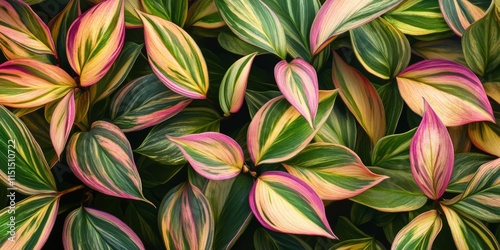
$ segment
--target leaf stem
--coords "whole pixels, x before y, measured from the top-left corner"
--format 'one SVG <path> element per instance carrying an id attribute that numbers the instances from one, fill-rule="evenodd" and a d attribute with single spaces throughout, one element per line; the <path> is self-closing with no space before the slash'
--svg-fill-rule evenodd
<path id="1" fill-rule="evenodd" d="M 60 192 L 59 191 L 59 195 L 64 195 L 71 192 L 79 190 L 85 188 L 85 185 L 82 184 L 82 185 L 77 186 L 69 188 L 69 189 L 64 190 Z"/>

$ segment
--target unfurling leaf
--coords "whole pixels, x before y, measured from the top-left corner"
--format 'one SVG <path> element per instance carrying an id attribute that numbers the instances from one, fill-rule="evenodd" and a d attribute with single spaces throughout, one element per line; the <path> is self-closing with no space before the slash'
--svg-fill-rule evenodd
<path id="1" fill-rule="evenodd" d="M 403 250 L 410 249 L 431 249 L 434 241 L 436 237 L 440 231 L 443 223 L 439 213 L 437 210 L 431 210 L 417 216 L 397 234 L 392 245 L 392 250 L 396 250 L 399 249 Z"/>
<path id="2" fill-rule="evenodd" d="M 429 104 L 424 99 L 424 113 L 422 121 L 415 134 L 411 142 L 410 151 L 410 161 L 412 173 L 417 183 L 426 196 L 433 200 L 437 200 L 443 195 L 450 180 L 453 169 L 454 159 L 454 155 L 453 144 L 446 128 Z"/>
<path id="3" fill-rule="evenodd" d="M 338 238 L 333 234 L 326 217 L 324 206 L 319 196 L 315 193 L 313 189 L 300 179 L 285 172 L 275 171 L 269 171 L 262 174 L 258 177 L 251 190 L 249 197 L 249 202 L 252 210 L 255 216 L 262 225 L 268 229 L 284 233 L 315 235 L 327 237 L 333 239 Z"/>
<path id="4" fill-rule="evenodd" d="M 75 101 L 75 94 L 79 89 L 74 89 L 68 93 L 65 97 L 61 99 L 54 110 L 50 123 L 50 134 L 52 143 L 56 152 L 58 158 L 59 158 L 65 146 L 72 128 L 75 121 L 76 110 Z"/>

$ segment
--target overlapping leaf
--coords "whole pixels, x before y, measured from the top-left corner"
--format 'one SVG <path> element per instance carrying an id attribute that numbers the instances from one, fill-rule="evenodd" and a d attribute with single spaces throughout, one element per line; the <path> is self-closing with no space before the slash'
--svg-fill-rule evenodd
<path id="1" fill-rule="evenodd" d="M 493 112 L 483 87 L 480 81 L 474 73 L 467 68 L 457 63 L 444 60 L 425 60 L 412 65 L 402 72 L 397 78 L 398 85 L 401 95 L 409 107 L 416 113 L 422 115 L 424 104 L 421 98 L 424 98 L 432 107 L 442 122 L 447 126 L 456 126 L 478 121 L 493 121 Z"/>
<path id="2" fill-rule="evenodd" d="M 142 5 L 147 14 L 151 14 L 174 23 L 180 27 L 183 27 L 187 17 L 188 9 L 188 0 L 141 0 Z"/>
<path id="3" fill-rule="evenodd" d="M 163 83 L 173 91 L 192 99 L 205 99 L 209 85 L 207 65 L 199 47 L 186 31 L 175 24 L 171 22 L 155 16 L 143 13 L 141 15 L 144 25 L 144 36 L 150 64 L 154 72 Z"/>
<path id="4" fill-rule="evenodd" d="M 65 69 L 70 70 L 71 68 L 69 64 L 68 59 L 66 53 L 66 44 L 67 34 L 69 29 L 71 25 L 78 17 L 81 14 L 80 1 L 76 0 L 71 0 L 62 11 L 49 22 L 50 31 L 52 38 L 55 43 L 55 47 L 58 55 L 61 67 Z"/>
<path id="5" fill-rule="evenodd" d="M 195 27 L 209 29 L 213 29 L 220 28 L 226 25 L 219 12 L 217 8 L 214 0 L 200 0 L 195 2 L 190 6 L 188 10 L 187 19 L 185 25 L 187 27 Z"/>
<path id="6" fill-rule="evenodd" d="M 350 113 L 348 109 L 339 104 L 339 99 L 335 104 L 333 109 L 325 122 L 318 131 L 314 138 L 315 141 L 320 142 L 326 142 L 343 145 L 351 149 L 355 149 L 357 134 L 357 125 L 355 117 Z"/>
<path id="7" fill-rule="evenodd" d="M 469 125 L 468 134 L 471 141 L 475 146 L 483 151 L 496 156 L 500 157 L 500 114 L 495 111 L 496 120 L 495 118 L 496 123 L 486 122 L 481 122 L 473 123 Z"/>
<path id="8" fill-rule="evenodd" d="M 468 134 L 468 126 L 466 125 L 461 125 L 463 126 L 448 127 L 448 132 L 452 141 L 455 154 L 460 153 L 465 153 L 470 151 L 472 145 Z"/>
<path id="9" fill-rule="evenodd" d="M 271 90 L 263 92 L 250 90 L 248 88 L 245 94 L 245 99 L 249 110 L 250 116 L 251 117 L 253 118 L 260 108 L 265 104 L 272 99 L 282 95 L 282 93 L 278 91 Z"/>
<path id="10" fill-rule="evenodd" d="M 390 135 L 382 138 L 378 141 L 373 150 L 372 157 L 372 163 L 374 166 L 383 167 L 394 169 L 404 169 L 410 167 L 409 153 L 410 149 L 411 141 L 417 129 L 413 129 L 404 133 Z"/>
<path id="11" fill-rule="evenodd" d="M 441 229 L 443 224 L 439 213 L 437 210 L 431 210 L 421 214 L 416 217 L 398 233 L 392 244 L 392 249 L 428 249 L 432 248 L 434 240 Z"/>
<path id="12" fill-rule="evenodd" d="M 442 59 L 446 60 L 453 61 L 462 65 L 467 66 L 462 48 L 461 41 L 450 39 L 438 39 L 440 40 L 428 41 L 421 41 L 416 43 L 412 45 L 412 51 L 426 59 Z"/>
<path id="13" fill-rule="evenodd" d="M 260 54 L 265 54 L 270 53 L 265 50 L 261 48 L 257 47 L 246 42 L 239 38 L 235 35 L 233 33 L 227 32 L 222 31 L 218 36 L 218 41 L 222 48 L 235 54 L 244 56 L 252 53 L 257 52 Z"/>
<path id="14" fill-rule="evenodd" d="M 50 122 L 50 132 L 51 140 L 57 155 L 59 159 L 60 156 L 65 147 L 67 141 L 75 120 L 76 111 L 75 100 L 75 93 L 78 91 L 75 88 L 59 101 L 52 115 L 52 118 Z"/>
<path id="15" fill-rule="evenodd" d="M 69 63 L 72 68 L 79 76 L 80 85 L 84 87 L 90 86 L 100 80 L 108 71 L 119 54 L 123 46 L 125 34 L 124 13 L 124 4 L 123 0 L 107 0 L 96 5 L 78 17 L 73 23 L 69 29 L 66 44 L 66 51 Z"/>
<path id="16" fill-rule="evenodd" d="M 132 229 L 119 219 L 113 215 L 95 209 L 84 207 L 80 207 L 67 215 L 64 225 L 62 241 L 65 249 L 132 249 L 145 249 L 143 243 Z"/>
<path id="17" fill-rule="evenodd" d="M 377 91 L 380 97 L 383 104 L 385 113 L 386 121 L 386 135 L 394 134 L 397 128 L 400 121 L 401 116 L 403 112 L 404 102 L 399 92 L 396 81 L 392 81 L 377 88 Z"/>
<path id="18" fill-rule="evenodd" d="M 463 153 L 459 154 L 456 154 L 454 164 L 455 164 L 451 179 L 446 191 L 456 193 L 463 193 L 465 190 L 469 182 L 472 178 L 480 166 L 494 159 L 492 156 L 483 154 L 475 153 Z"/>
<path id="19" fill-rule="evenodd" d="M 31 133 L 36 141 L 39 145 L 43 154 L 49 165 L 51 168 L 59 159 L 56 153 L 51 140 L 50 135 L 50 126 L 49 122 L 45 121 L 44 117 L 37 112 L 33 112 L 28 114 L 21 117 L 20 118 L 27 128 Z"/>
<path id="20" fill-rule="evenodd" d="M 315 235 L 336 239 L 336 237 L 333 233 L 326 218 L 324 206 L 319 196 L 315 193 L 313 189 L 300 179 L 287 173 L 278 171 L 269 171 L 262 174 L 258 177 L 251 190 L 249 197 L 250 206 L 255 216 L 264 227 L 271 230 L 285 233 Z"/>
<path id="21" fill-rule="evenodd" d="M 307 242 L 295 235 L 279 233 L 267 230 L 263 228 L 258 228 L 253 235 L 253 243 L 256 250 L 267 250 L 290 249 L 295 249 L 312 250 L 311 246 Z"/>
<path id="22" fill-rule="evenodd" d="M 137 0 L 125 0 L 124 3 L 124 16 L 125 24 L 126 28 L 138 28 L 142 27 L 142 22 L 139 15 L 137 11 L 144 11 L 141 4 L 145 1 Z"/>
<path id="23" fill-rule="evenodd" d="M 491 82 L 485 82 L 484 81 L 483 86 L 487 95 L 499 104 L 500 104 L 500 81 L 495 81 Z"/>
<path id="24" fill-rule="evenodd" d="M 480 19 L 484 16 L 486 10 L 491 2 L 491 0 L 481 0 L 477 1 L 463 0 L 439 0 L 440 7 L 444 17 L 446 21 L 449 26 L 458 36 L 462 36 L 464 32 L 471 24 Z"/>

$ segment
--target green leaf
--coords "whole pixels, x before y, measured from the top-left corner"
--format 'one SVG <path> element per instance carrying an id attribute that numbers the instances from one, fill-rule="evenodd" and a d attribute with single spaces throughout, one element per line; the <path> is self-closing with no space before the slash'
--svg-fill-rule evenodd
<path id="1" fill-rule="evenodd" d="M 366 249 L 381 250 L 385 249 L 382 244 L 378 242 L 372 237 L 368 237 L 366 238 L 362 238 L 346 240 L 336 244 L 329 249 L 330 250 L 343 249 Z"/>
<path id="2" fill-rule="evenodd" d="M 338 232 L 337 234 L 339 238 L 343 241 L 362 238 L 368 238 L 369 236 L 354 225 L 349 219 L 344 216 L 339 216 L 338 220 L 335 227 L 335 231 Z M 355 203 L 353 204 L 357 204 L 359 203 Z"/>
<path id="3" fill-rule="evenodd" d="M 412 45 L 412 50 L 418 55 L 426 59 L 441 59 L 453 61 L 462 65 L 467 66 L 463 52 L 461 40 L 449 39 L 438 39 L 440 40 L 426 41 L 421 41 L 417 42 Z"/>
<path id="4" fill-rule="evenodd" d="M 375 146 L 373 150 L 372 157 L 372 165 L 385 168 L 394 169 L 409 169 L 410 165 L 409 156 L 409 152 L 411 141 L 416 130 L 416 128 L 401 134 L 396 134 L 383 137 Z"/>
<path id="5" fill-rule="evenodd" d="M 404 102 L 400 94 L 397 86 L 394 82 L 390 82 L 378 88 L 377 89 L 377 93 L 378 92 L 383 104 L 385 113 L 386 123 L 386 135 L 391 135 L 395 133 L 400 118 L 403 110 Z"/>
<path id="6" fill-rule="evenodd" d="M 483 17 L 487 8 L 492 1 L 490 0 L 439 0 L 439 4 L 444 17 L 446 21 L 449 26 L 458 36 L 462 36 L 465 30 L 472 24 Z"/>
<path id="7" fill-rule="evenodd" d="M 253 240 L 254 246 L 256 250 L 290 249 L 313 250 L 305 241 L 301 239 L 296 236 L 288 234 L 283 234 L 267 230 L 262 228 L 258 228 L 253 235 Z"/>
<path id="8" fill-rule="evenodd" d="M 187 19 L 185 25 L 187 27 L 193 27 L 207 29 L 215 29 L 220 28 L 226 25 L 219 12 L 215 4 L 215 0 L 200 0 L 194 2 L 189 7 Z"/>
<path id="9" fill-rule="evenodd" d="M 141 238 L 144 244 L 147 249 L 160 249 L 164 246 L 160 237 L 159 232 L 157 225 L 157 218 L 158 214 L 155 208 L 147 204 L 140 202 L 130 201 L 125 211 L 124 217 L 124 221 Z"/>
<path id="10" fill-rule="evenodd" d="M 479 167 L 485 163 L 494 159 L 492 156 L 482 154 L 474 153 L 462 153 L 455 155 L 454 166 L 452 176 L 450 181 L 446 190 L 448 192 L 457 193 L 461 193 L 465 190 L 467 185 L 472 178 Z"/>
<path id="11" fill-rule="evenodd" d="M 232 33 L 231 33 L 223 31 L 218 35 L 218 41 L 221 47 L 230 52 L 236 54 L 244 56 L 250 54 L 257 52 L 259 55 L 270 53 L 265 50 L 261 48 L 248 43 L 241 39 L 237 36 Z"/>
<path id="12" fill-rule="evenodd" d="M 322 142 L 326 142 L 343 145 L 351 149 L 354 149 L 356 145 L 357 135 L 357 123 L 355 118 L 349 111 L 341 101 L 342 100 L 337 100 L 334 105 L 333 109 L 329 115 L 325 123 L 321 127 L 318 131 L 314 138 L 315 141 Z"/>
<path id="13" fill-rule="evenodd" d="M 164 165 L 150 159 L 149 157 L 141 156 L 137 162 L 138 171 L 141 177 L 142 183 L 144 186 L 149 188 L 161 185 L 166 183 L 178 173 L 182 170 L 184 166 L 183 164 L 177 165 Z"/>
<path id="14" fill-rule="evenodd" d="M 174 23 L 181 27 L 183 27 L 187 17 L 188 11 L 188 0 L 141 0 L 142 5 L 145 11 L 150 14 L 157 16 Z"/>
<path id="15" fill-rule="evenodd" d="M 277 91 L 270 90 L 268 91 L 262 91 L 247 90 L 245 94 L 245 98 L 249 111 L 251 117 L 253 118 L 260 108 L 269 101 L 274 98 L 282 95 L 281 92 Z"/>
<path id="16" fill-rule="evenodd" d="M 421 214 L 416 217 L 397 234 L 392 245 L 392 249 L 398 250 L 415 249 L 431 249 L 434 241 L 437 235 L 440 231 L 442 227 L 442 220 L 438 211 L 436 210 L 431 210 Z"/>
<path id="17" fill-rule="evenodd" d="M 50 130 L 49 126 L 50 124 L 46 121 L 44 117 L 37 112 L 33 112 L 28 114 L 21 117 L 20 118 L 29 130 L 40 147 L 45 159 L 47 159 L 48 165 L 51 167 L 58 161 L 55 150 L 52 144 L 50 137 Z"/>

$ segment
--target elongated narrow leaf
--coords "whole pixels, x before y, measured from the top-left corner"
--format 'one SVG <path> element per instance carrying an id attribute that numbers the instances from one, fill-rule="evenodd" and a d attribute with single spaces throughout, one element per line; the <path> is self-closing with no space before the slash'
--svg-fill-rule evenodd
<path id="1" fill-rule="evenodd" d="M 231 30 L 242 40 L 270 52 L 275 54 L 285 60 L 287 54 L 286 47 L 286 38 L 283 26 L 275 13 L 266 5 L 261 1 L 233 0 L 215 0 L 216 5 L 219 10 L 219 12 Z"/>
<path id="2" fill-rule="evenodd" d="M 431 210 L 421 214 L 416 217 L 398 233 L 392 244 L 392 249 L 400 249 L 404 250 L 409 249 L 431 249 L 434 241 L 437 235 L 440 231 L 442 227 L 442 221 L 439 214 L 438 210 Z"/>
<path id="3" fill-rule="evenodd" d="M 376 185 L 388 177 L 372 173 L 362 162 L 360 158 L 351 150 L 344 146 L 321 142 L 311 144 L 290 160 L 286 161 L 283 165 L 289 173 L 299 178 L 312 187 L 322 200 L 340 200 L 353 197 Z"/>
<path id="4" fill-rule="evenodd" d="M 340 96 L 351 112 L 370 137 L 371 142 L 375 144 L 380 138 L 384 136 L 386 129 L 386 124 L 385 113 L 382 101 L 378 93 L 369 80 L 358 71 L 343 61 L 341 57 L 335 52 L 333 52 L 334 57 L 333 62 L 333 80 L 336 88 L 338 88 Z"/>
<path id="5" fill-rule="evenodd" d="M 234 113 L 238 112 L 243 104 L 246 88 L 251 67 L 254 59 L 257 54 L 258 53 L 254 52 L 241 58 L 231 65 L 231 66 L 227 71 L 222 80 L 221 85 L 219 91 L 219 100 L 221 108 L 227 117 L 230 113 Z"/>
<path id="6" fill-rule="evenodd" d="M 348 109 L 344 107 L 339 99 L 335 104 L 333 109 L 329 115 L 325 123 L 321 127 L 314 138 L 315 141 L 320 142 L 326 142 L 343 145 L 351 149 L 354 149 L 356 145 L 356 141 L 358 130 L 356 120 L 354 116 L 350 113 Z"/>
<path id="7" fill-rule="evenodd" d="M 314 124 L 315 129 L 313 129 L 294 107 L 289 104 L 283 96 L 274 98 L 268 102 L 256 113 L 249 126 L 247 140 L 250 155 L 255 165 L 266 163 L 272 163 L 281 162 L 291 158 L 307 146 L 319 128 L 326 120 L 332 109 L 337 95 L 337 91 L 320 91 L 318 111 Z"/>
<path id="8" fill-rule="evenodd" d="M 60 156 L 65 147 L 67 141 L 75 120 L 76 109 L 75 104 L 75 92 L 77 92 L 77 89 L 75 89 L 70 92 L 63 98 L 59 102 L 54 110 L 50 124 L 50 130 L 51 140 L 57 155 L 59 159 Z"/>
<path id="9" fill-rule="evenodd" d="M 409 43 L 404 34 L 382 18 L 378 18 L 364 25 L 350 31 L 351 39 L 356 56 L 360 61 L 366 70 L 380 78 L 385 79 L 389 79 L 397 75 L 401 71 L 408 66 L 411 55 L 411 48 Z"/>
<path id="10" fill-rule="evenodd" d="M 86 132 L 78 132 L 72 135 L 67 146 L 67 161 L 73 173 L 83 182 L 88 186 L 105 194 L 122 198 L 141 200 L 146 201 L 142 193 L 141 179 L 138 173 L 134 162 L 131 148 L 127 139 L 117 126 L 104 121 L 97 121 L 92 124 L 90 131 Z"/>
<path id="11" fill-rule="evenodd" d="M 494 235 L 491 232 L 482 222 L 475 218 L 466 214 L 458 212 L 451 208 L 445 205 L 441 205 L 442 210 L 443 210 L 451 230 L 452 235 L 457 249 L 500 249 L 500 246 Z"/>
<path id="12" fill-rule="evenodd" d="M 453 61 L 462 65 L 467 66 L 462 48 L 461 41 L 450 39 L 438 39 L 440 40 L 428 41 L 420 41 L 412 45 L 413 52 L 426 59 L 442 59 L 446 60 Z"/>
<path id="13" fill-rule="evenodd" d="M 439 0 L 440 7 L 444 17 L 446 21 L 449 26 L 458 36 L 462 36 L 464 32 L 471 24 L 480 19 L 485 15 L 485 11 L 488 7 L 492 0 L 469 1 L 471 0 Z"/>
<path id="14" fill-rule="evenodd" d="M 209 86 L 207 65 L 201 51 L 193 39 L 182 28 L 171 22 L 155 16 L 143 13 L 141 15 L 144 25 L 144 30 L 145 42 L 148 53 L 149 62 L 154 72 L 163 83 L 173 91 L 192 99 L 205 99 Z"/>
<path id="15" fill-rule="evenodd" d="M 491 8 L 483 18 L 474 23 L 464 32 L 462 42 L 465 59 L 470 69 L 481 76 L 494 70 L 497 70 L 500 65 L 500 45 L 499 41 L 500 33 L 500 15 L 496 14 L 495 8 Z"/>
<path id="16" fill-rule="evenodd" d="M 371 0 L 354 1 L 344 0 L 327 0 L 321 7 L 313 22 L 310 34 L 310 44 L 313 55 L 317 54 L 339 35 L 345 32 L 360 26 L 375 19 L 391 9 L 393 7 L 399 4 L 403 0 L 383 0 L 379 1 Z"/>
<path id="17" fill-rule="evenodd" d="M 146 13 L 154 15 L 166 20 L 170 21 L 181 27 L 183 27 L 186 20 L 187 15 L 188 11 L 188 0 L 141 0 L 142 5 Z"/>
<path id="18" fill-rule="evenodd" d="M 80 1 L 76 0 L 71 0 L 62 11 L 49 22 L 50 32 L 55 43 L 55 48 L 56 48 L 60 63 L 60 66 L 69 71 L 71 68 L 68 61 L 66 53 L 66 44 L 67 34 L 69 29 L 71 25 L 78 17 L 81 14 Z"/>
<path id="19" fill-rule="evenodd" d="M 167 136 L 167 138 L 175 144 L 181 151 L 192 167 L 201 175 L 208 179 L 215 180 L 222 180 L 234 177 L 240 173 L 244 163 L 244 157 L 242 149 L 236 141 L 230 137 L 220 133 L 212 132 L 205 132 L 205 133 L 186 135 L 181 137 L 175 137 Z"/>
<path id="20" fill-rule="evenodd" d="M 450 206 L 455 209 L 469 214 L 479 219 L 490 222 L 500 222 L 500 205 L 498 201 L 500 198 L 500 159 L 496 159 L 482 165 L 469 182 L 464 192 L 452 199 L 442 203 Z"/>
<path id="21" fill-rule="evenodd" d="M 63 70 L 61 68 L 32 59 L 12 59 L 0 65 L 0 104 L 12 107 L 23 108 L 39 107 L 40 106 L 58 99 L 64 96 L 76 86 L 75 80 Z"/>
<path id="22" fill-rule="evenodd" d="M 412 139 L 410 149 L 410 161 L 412 173 L 417 183 L 421 189 L 430 199 L 437 200 L 443 195 L 450 180 L 453 169 L 454 159 L 454 155 L 453 144 L 446 128 L 429 104 L 424 99 L 424 113 L 422 121 Z"/>
<path id="23" fill-rule="evenodd" d="M 138 0 L 125 0 L 124 3 L 125 3 L 124 8 L 124 13 L 125 27 L 128 28 L 138 28 L 142 27 L 142 22 L 139 15 L 137 11 L 144 11 L 144 10 L 141 4 L 144 1 Z"/>
<path id="24" fill-rule="evenodd" d="M 209 202 L 200 190 L 196 187 L 187 183 L 182 183 L 169 191 L 165 196 L 159 208 L 159 222 L 160 232 L 163 237 L 166 249 L 191 249 L 210 250 L 213 243 L 214 231 L 214 220 Z"/>
<path id="25" fill-rule="evenodd" d="M 50 62 L 49 58 L 45 55 L 56 55 L 54 43 L 51 37 L 49 29 L 36 13 L 32 10 L 30 6 L 22 1 L 18 0 L 9 0 L 0 2 L 0 15 L 2 18 L 2 22 L 0 26 L 0 47 L 7 59 L 22 58 L 31 58 L 46 62 Z"/>
<path id="26" fill-rule="evenodd" d="M 188 9 L 187 19 L 185 25 L 187 27 L 195 27 L 207 29 L 213 29 L 220 28 L 226 25 L 219 12 L 217 8 L 214 0 L 200 0 L 194 2 Z"/>
<path id="27" fill-rule="evenodd" d="M 175 115 L 187 106 L 191 100 L 170 90 L 153 74 L 149 74 L 134 80 L 125 85 L 114 97 L 111 103 L 111 109 L 110 114 L 113 124 L 117 125 L 122 131 L 127 132 L 140 130 L 157 124 Z"/>
<path id="28" fill-rule="evenodd" d="M 297 58 L 289 63 L 285 60 L 280 61 L 275 67 L 274 71 L 275 79 L 280 90 L 291 105 L 296 108 L 299 113 L 306 119 L 310 126 L 314 128 L 313 122 L 315 119 L 318 107 L 318 79 L 314 67 L 307 62 L 300 58 Z"/>
<path id="29" fill-rule="evenodd" d="M 67 215 L 64 225 L 62 241 L 65 249 L 124 249 L 145 249 L 144 245 L 134 231 L 118 218 L 110 214 L 90 208 L 80 207 Z"/>
<path id="30" fill-rule="evenodd" d="M 483 151 L 496 156 L 500 157 L 500 114 L 495 112 L 496 118 L 496 123 L 487 122 L 483 122 L 473 123 L 469 125 L 468 134 L 471 141 L 475 146 Z"/>
<path id="31" fill-rule="evenodd" d="M 260 175 L 257 179 L 252 188 L 249 197 L 250 206 L 255 216 L 264 227 L 271 230 L 284 233 L 314 235 L 322 236 L 333 239 L 337 238 L 333 233 L 327 220 L 323 204 L 319 196 L 315 193 L 313 189 L 300 179 L 287 173 L 278 171 L 269 171 Z"/>
<path id="32" fill-rule="evenodd" d="M 8 187 L 16 188 L 15 190 L 25 194 L 31 194 L 50 193 L 56 191 L 56 186 L 55 181 L 38 143 L 37 143 L 32 135 L 20 119 L 15 116 L 8 110 L 4 107 L 0 105 L 0 145 L 1 149 L 4 153 L 0 154 L 0 159 L 3 163 L 0 167 L 1 170 L 0 177 L 4 185 Z"/>
<path id="33" fill-rule="evenodd" d="M 5 249 L 41 249 L 50 235 L 57 216 L 60 196 L 53 194 L 43 194 L 29 197 L 17 203 L 13 206 L 7 206 L 0 211 L 0 229 L 4 232 L 0 237 L 0 248 Z M 10 191 L 10 196 L 11 201 L 15 198 L 15 192 Z"/>
<path id="34" fill-rule="evenodd" d="M 424 107 L 422 97 L 430 104 L 442 122 L 447 126 L 455 126 L 462 125 L 476 121 L 493 121 L 493 112 L 483 87 L 480 81 L 474 73 L 467 68 L 457 63 L 444 60 L 425 60 L 410 66 L 397 77 L 398 86 L 401 94 L 407 105 L 417 114 L 422 115 Z"/>
<path id="35" fill-rule="evenodd" d="M 73 23 L 69 29 L 66 44 L 66 51 L 70 66 L 79 76 L 80 85 L 84 87 L 90 86 L 100 80 L 108 71 L 119 54 L 123 46 L 125 33 L 124 12 L 124 4 L 123 0 L 108 0 L 100 3 L 78 17 Z M 93 28 L 88 28 L 90 24 Z"/>

